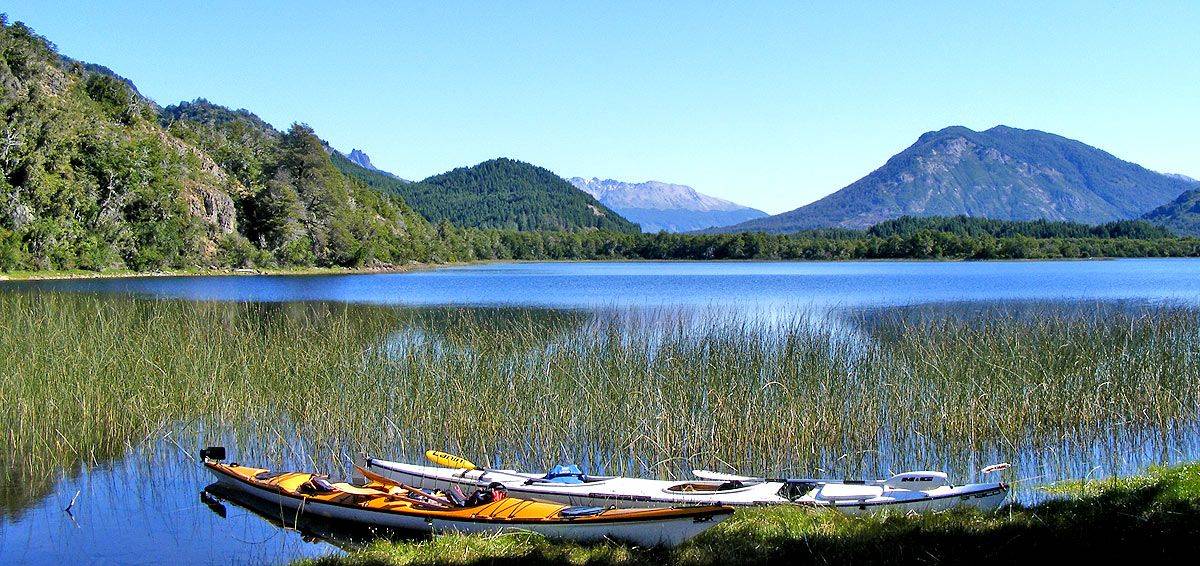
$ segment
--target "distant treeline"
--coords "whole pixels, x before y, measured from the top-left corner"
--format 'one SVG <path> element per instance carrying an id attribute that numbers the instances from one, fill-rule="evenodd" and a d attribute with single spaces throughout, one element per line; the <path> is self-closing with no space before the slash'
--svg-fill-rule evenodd
<path id="1" fill-rule="evenodd" d="M 865 231 L 834 229 L 809 231 L 788 235 L 773 235 L 762 233 L 708 234 L 636 234 L 595 231 L 559 232 L 524 232 L 457 229 L 443 223 L 438 230 L 448 253 L 456 260 L 491 259 L 674 259 L 697 260 L 738 259 L 831 260 L 868 259 L 1036 259 L 1110 257 L 1200 257 L 1200 239 L 1176 237 L 1162 229 L 1142 221 L 1125 221 L 1096 226 L 1063 222 L 1016 222 L 958 217 L 954 218 L 903 218 L 885 222 Z"/>
<path id="2" fill-rule="evenodd" d="M 1032 220 L 1028 221 L 1001 220 L 963 216 L 943 217 L 915 217 L 907 216 L 877 224 L 866 231 L 866 235 L 883 238 L 894 236 L 907 237 L 921 231 L 945 232 L 959 236 L 1004 238 L 1022 236 L 1042 239 L 1049 238 L 1121 238 L 1144 239 L 1169 238 L 1175 234 L 1164 228 L 1145 221 L 1117 221 L 1099 225 L 1092 225 L 1063 221 Z M 861 232 L 845 231 L 862 236 Z"/>

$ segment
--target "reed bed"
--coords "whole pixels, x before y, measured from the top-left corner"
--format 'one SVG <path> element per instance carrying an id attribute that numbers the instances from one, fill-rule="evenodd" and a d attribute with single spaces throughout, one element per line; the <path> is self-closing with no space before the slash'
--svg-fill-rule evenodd
<path id="1" fill-rule="evenodd" d="M 994 459 L 1024 459 L 1030 469 L 1058 465 L 1111 470 L 1192 454 L 1200 412 L 1200 318 L 1194 309 L 1165 307 L 1060 314 L 1048 309 L 1022 317 L 998 311 L 972 317 L 903 309 L 843 315 L 752 318 L 717 312 L 593 313 L 511 309 L 409 309 L 318 303 L 271 304 L 198 302 L 48 293 L 0 295 L 0 449 L 6 454 L 0 484 L 9 511 L 35 495 L 54 470 L 105 463 L 137 449 L 170 446 L 189 454 L 202 444 L 225 443 L 241 461 L 312 467 L 343 474 L 362 453 L 416 459 L 427 447 L 451 450 L 494 465 L 540 467 L 570 459 L 596 472 L 673 476 L 695 467 L 775 474 L 861 474 L 911 467 L 946 467 L 964 477 Z"/>

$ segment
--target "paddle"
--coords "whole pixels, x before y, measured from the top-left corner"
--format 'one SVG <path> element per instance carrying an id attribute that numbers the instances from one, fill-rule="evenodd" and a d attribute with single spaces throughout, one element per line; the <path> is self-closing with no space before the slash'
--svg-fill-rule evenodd
<path id="1" fill-rule="evenodd" d="M 512 471 L 507 471 L 499 470 L 477 466 L 469 460 L 460 456 L 440 451 L 432 450 L 427 450 L 424 455 L 428 460 L 436 465 L 447 468 L 458 469 L 462 469 L 466 471 L 473 471 L 503 473 L 512 475 Z M 523 478 L 525 484 L 540 483 L 556 483 L 543 478 L 517 476 Z"/>
<path id="2" fill-rule="evenodd" d="M 449 468 L 463 469 L 469 471 L 476 470 L 488 472 L 493 470 L 477 466 L 469 460 L 460 456 L 436 450 L 427 450 L 424 455 L 429 461 L 439 466 Z"/>
<path id="3" fill-rule="evenodd" d="M 426 498 L 438 505 L 448 507 L 457 507 L 454 503 L 447 499 L 436 496 L 425 492 L 419 489 L 402 483 L 372 472 L 356 465 L 354 468 L 366 478 L 374 482 L 397 487 Z M 417 501 L 420 503 L 427 503 L 422 501 Z M 408 498 L 411 502 L 413 499 Z"/>

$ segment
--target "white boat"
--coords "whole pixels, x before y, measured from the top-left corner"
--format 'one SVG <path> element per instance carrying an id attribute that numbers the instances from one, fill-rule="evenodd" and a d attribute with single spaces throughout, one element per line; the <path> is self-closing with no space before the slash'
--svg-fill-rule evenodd
<path id="1" fill-rule="evenodd" d="M 529 500 L 506 494 L 500 486 L 485 485 L 486 500 L 455 502 L 452 495 L 402 485 L 364 470 L 369 480 L 356 485 L 325 480 L 324 476 L 301 472 L 272 472 L 266 469 L 223 463 L 224 449 L 210 448 L 201 452 L 205 467 L 213 473 L 221 487 L 298 513 L 342 521 L 409 531 L 475 533 L 534 532 L 548 537 L 586 542 L 616 539 L 644 546 L 675 546 L 730 517 L 735 509 L 722 506 L 624 509 L 573 506 Z"/>
<path id="2" fill-rule="evenodd" d="M 951 485 L 945 473 L 933 471 L 906 472 L 881 481 L 797 479 L 777 480 L 698 472 L 711 478 L 691 481 L 672 481 L 612 476 L 599 477 L 576 474 L 567 482 L 561 475 L 524 473 L 512 470 L 449 468 L 418 465 L 368 458 L 365 466 L 379 474 L 410 485 L 435 489 L 473 489 L 496 482 L 505 486 L 514 496 L 573 505 L 633 507 L 673 507 L 688 505 L 752 506 L 786 504 L 836 509 L 849 514 L 881 512 L 932 512 L 963 506 L 989 511 L 997 509 L 1007 498 L 1009 486 L 1002 482 Z"/>

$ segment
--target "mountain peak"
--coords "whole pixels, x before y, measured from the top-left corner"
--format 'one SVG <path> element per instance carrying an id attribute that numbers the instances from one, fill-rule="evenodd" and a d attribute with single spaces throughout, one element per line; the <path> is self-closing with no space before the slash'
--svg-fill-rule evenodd
<path id="1" fill-rule="evenodd" d="M 1047 219 L 1091 223 L 1137 218 L 1192 187 L 1187 181 L 1150 171 L 1081 142 L 1050 133 L 998 125 L 979 133 L 964 126 L 953 126 L 922 134 L 914 144 L 887 160 L 883 166 L 846 187 L 818 201 L 786 213 L 725 228 L 728 232 L 737 230 L 785 232 L 824 227 L 864 228 L 902 216 L 967 216 L 1011 220 Z"/>
<path id="2" fill-rule="evenodd" d="M 979 133 L 965 126 L 957 125 L 952 125 L 939 130 L 927 132 L 921 136 L 921 138 L 930 137 L 940 137 L 954 135 L 967 135 L 976 134 Z"/>
<path id="3" fill-rule="evenodd" d="M 378 170 L 371 162 L 370 158 L 366 153 L 359 149 L 355 148 L 346 156 L 349 160 L 362 167 L 371 170 Z"/>
<path id="4" fill-rule="evenodd" d="M 380 169 L 373 165 L 369 156 L 362 150 L 356 148 L 351 150 L 348 154 L 342 154 L 348 161 L 362 168 L 405 183 L 410 182 L 405 179 L 398 176 L 390 172 Z"/>
<path id="5" fill-rule="evenodd" d="M 767 215 L 763 212 L 722 199 L 702 194 L 690 186 L 651 180 L 633 183 L 609 179 L 574 177 L 567 180 L 574 186 L 591 195 L 626 218 L 640 225 L 643 231 L 649 232 L 666 231 L 689 231 L 732 224 Z"/>

